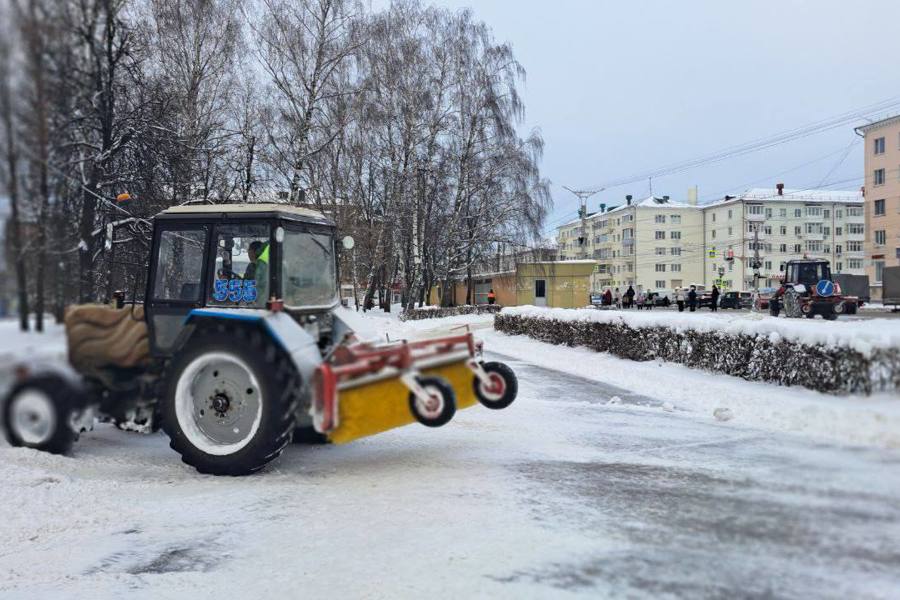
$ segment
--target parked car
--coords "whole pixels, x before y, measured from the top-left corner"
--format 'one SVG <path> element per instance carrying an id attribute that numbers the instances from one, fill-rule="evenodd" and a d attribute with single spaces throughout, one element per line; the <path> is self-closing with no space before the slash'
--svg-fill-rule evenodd
<path id="1" fill-rule="evenodd" d="M 750 309 L 753 305 L 753 296 L 751 292 L 741 291 L 728 291 L 721 296 L 719 302 L 719 308 L 724 309 Z"/>
<path id="2" fill-rule="evenodd" d="M 752 300 L 752 305 L 755 310 L 764 311 L 769 310 L 769 302 L 778 290 L 778 288 L 771 287 L 759 288 L 759 294 Z"/>

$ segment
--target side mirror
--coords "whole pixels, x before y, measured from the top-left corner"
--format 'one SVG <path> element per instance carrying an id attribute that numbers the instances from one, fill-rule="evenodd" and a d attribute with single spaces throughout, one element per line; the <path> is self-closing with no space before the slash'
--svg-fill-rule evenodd
<path id="1" fill-rule="evenodd" d="M 345 250 L 352 250 L 355 245 L 355 241 L 353 237 L 348 235 L 342 239 L 342 244 Z"/>

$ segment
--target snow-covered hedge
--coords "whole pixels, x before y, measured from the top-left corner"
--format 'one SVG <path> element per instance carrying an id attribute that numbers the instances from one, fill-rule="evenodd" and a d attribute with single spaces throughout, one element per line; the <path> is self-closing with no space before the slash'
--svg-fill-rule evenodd
<path id="1" fill-rule="evenodd" d="M 505 309 L 495 318 L 495 329 L 506 333 L 526 335 L 549 343 L 585 347 L 638 361 L 661 359 L 753 380 L 800 386 L 824 392 L 870 393 L 874 391 L 900 389 L 900 321 L 861 321 L 831 322 L 781 319 L 758 315 L 733 316 L 659 311 L 654 313 L 514 307 Z"/>
<path id="2" fill-rule="evenodd" d="M 400 316 L 401 321 L 417 320 L 448 317 L 461 315 L 478 314 L 486 314 L 499 313 L 502 308 L 498 305 L 488 305 L 467 305 L 452 307 L 444 307 L 430 306 L 404 311 Z"/>

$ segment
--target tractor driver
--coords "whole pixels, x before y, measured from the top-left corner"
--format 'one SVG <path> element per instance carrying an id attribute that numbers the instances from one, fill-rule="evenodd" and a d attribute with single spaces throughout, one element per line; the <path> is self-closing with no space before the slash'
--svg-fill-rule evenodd
<path id="1" fill-rule="evenodd" d="M 243 280 L 254 280 L 258 278 L 257 274 L 260 264 L 267 269 L 269 253 L 268 250 L 268 245 L 258 240 L 252 242 L 248 248 L 249 263 L 243 276 Z M 264 269 L 261 273 L 265 273 Z"/>

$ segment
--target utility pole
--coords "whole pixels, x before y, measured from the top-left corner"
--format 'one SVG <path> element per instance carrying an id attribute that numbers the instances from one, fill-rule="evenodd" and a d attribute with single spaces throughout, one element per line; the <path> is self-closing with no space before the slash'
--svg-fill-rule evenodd
<path id="1" fill-rule="evenodd" d="M 755 291 L 758 295 L 759 289 L 759 280 L 761 277 L 759 270 L 762 266 L 759 248 L 759 233 L 761 222 L 752 222 L 752 226 L 754 235 L 754 253 L 752 261 L 750 265 L 753 270 L 754 284 Z"/>
<path id="2" fill-rule="evenodd" d="M 604 190 L 603 188 L 592 190 L 575 190 L 563 185 L 564 189 L 570 192 L 580 199 L 579 215 L 581 220 L 581 227 L 579 239 L 580 249 L 579 258 L 587 258 L 587 244 L 588 240 L 587 227 L 587 199 Z"/>

